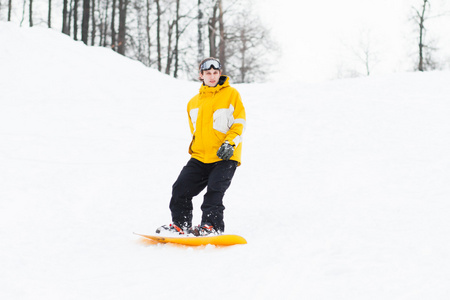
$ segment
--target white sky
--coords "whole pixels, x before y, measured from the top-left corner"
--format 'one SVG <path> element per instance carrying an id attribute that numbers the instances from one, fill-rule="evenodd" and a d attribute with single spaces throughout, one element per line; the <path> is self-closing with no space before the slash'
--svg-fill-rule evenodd
<path id="1" fill-rule="evenodd" d="M 349 48 L 355 48 L 363 37 L 370 36 L 371 48 L 376 55 L 378 63 L 370 69 L 372 74 L 380 74 L 401 71 L 408 71 L 412 69 L 416 51 L 415 40 L 416 36 L 413 23 L 408 20 L 412 12 L 411 6 L 422 1 L 414 0 L 317 0 L 312 1 L 300 0 L 259 0 L 254 2 L 255 8 L 272 31 L 273 36 L 278 42 L 282 49 L 282 56 L 279 66 L 280 71 L 274 76 L 273 80 L 304 81 L 310 82 L 336 78 L 339 69 L 356 69 L 361 72 L 365 71 L 364 65 L 356 59 L 355 55 L 349 53 Z M 430 29 L 438 21 L 445 24 L 439 27 L 447 29 L 448 34 L 441 34 L 436 31 L 429 30 L 430 35 L 436 36 L 441 49 L 446 48 L 448 53 L 449 47 L 443 45 L 449 45 L 450 35 L 450 14 L 430 21 Z M 444 0 L 431 0 L 432 9 L 448 7 Z"/>

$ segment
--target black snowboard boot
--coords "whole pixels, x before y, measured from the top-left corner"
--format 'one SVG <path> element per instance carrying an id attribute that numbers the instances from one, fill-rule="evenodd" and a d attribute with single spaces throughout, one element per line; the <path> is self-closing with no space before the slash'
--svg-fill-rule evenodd
<path id="1" fill-rule="evenodd" d="M 212 225 L 205 224 L 203 225 L 195 226 L 194 228 L 190 229 L 190 231 L 189 233 L 193 234 L 195 236 L 203 236 L 218 235 L 222 233 L 220 231 L 216 231 Z"/>
<path id="2" fill-rule="evenodd" d="M 169 233 L 173 235 L 174 234 L 184 235 L 185 233 L 185 231 L 181 228 L 179 226 L 172 224 L 168 224 L 170 225 L 163 225 L 160 227 L 156 229 L 156 233 L 159 234 L 163 235 L 164 234 Z"/>

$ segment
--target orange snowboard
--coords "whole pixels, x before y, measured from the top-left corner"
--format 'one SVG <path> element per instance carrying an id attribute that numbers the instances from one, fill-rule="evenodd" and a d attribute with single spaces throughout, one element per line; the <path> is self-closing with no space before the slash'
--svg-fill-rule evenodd
<path id="1" fill-rule="evenodd" d="M 179 237 L 167 237 L 156 235 L 146 235 L 135 233 L 136 234 L 143 237 L 159 243 L 172 243 L 190 246 L 212 245 L 223 246 L 227 246 L 239 244 L 246 244 L 247 242 L 243 237 L 236 235 L 224 234 L 226 235 L 217 235 L 202 237 L 183 236 Z"/>

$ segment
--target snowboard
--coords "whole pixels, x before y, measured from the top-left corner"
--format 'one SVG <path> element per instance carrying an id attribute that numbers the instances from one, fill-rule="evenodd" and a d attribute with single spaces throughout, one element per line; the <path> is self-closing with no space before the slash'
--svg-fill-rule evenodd
<path id="1" fill-rule="evenodd" d="M 172 237 L 174 236 L 169 237 L 157 235 L 146 235 L 142 234 L 134 233 L 135 234 L 159 243 L 171 243 L 184 245 L 189 246 L 215 245 L 218 246 L 227 246 L 239 244 L 247 244 L 247 241 L 242 237 L 238 235 L 234 235 L 228 234 L 207 236 L 203 237 L 188 236 Z"/>

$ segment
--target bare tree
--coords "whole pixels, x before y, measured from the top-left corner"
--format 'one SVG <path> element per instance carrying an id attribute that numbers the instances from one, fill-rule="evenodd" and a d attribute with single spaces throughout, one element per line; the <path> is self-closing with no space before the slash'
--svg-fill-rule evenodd
<path id="1" fill-rule="evenodd" d="M 244 9 L 245 13 L 241 15 L 236 15 L 251 0 L 81 0 L 62 0 L 57 3 L 53 0 L 0 0 L 2 4 L 2 12 L 6 10 L 6 3 L 8 3 L 8 20 L 17 13 L 22 15 L 21 24 L 28 21 L 31 27 L 37 21 L 45 21 L 48 27 L 54 27 L 54 9 L 56 4 L 62 12 L 60 27 L 61 31 L 76 40 L 81 39 L 85 44 L 110 47 L 114 50 L 142 62 L 146 65 L 167 73 L 175 77 L 193 78 L 192 67 L 196 68 L 198 62 L 206 56 L 218 57 L 226 68 L 234 68 L 232 73 L 238 80 L 251 81 L 253 77 L 251 68 L 258 68 L 259 63 L 251 61 L 250 59 L 261 60 L 262 54 L 255 49 L 262 46 L 253 47 L 250 41 L 250 30 L 252 23 L 248 22 L 246 30 L 237 29 L 234 24 L 237 19 L 248 19 L 252 9 Z M 49 10 L 42 14 L 42 9 L 48 9 Z"/>
<path id="2" fill-rule="evenodd" d="M 203 15 L 204 17 L 203 11 L 202 4 L 201 0 L 198 0 L 198 4 L 197 21 L 197 43 L 198 51 L 197 60 L 200 62 L 204 57 L 204 44 L 203 37 L 202 33 L 204 24 L 203 23 Z"/>
<path id="3" fill-rule="evenodd" d="M 112 8 L 111 25 L 111 48 L 116 51 L 117 51 L 116 38 L 115 20 L 116 16 L 116 8 L 117 0 L 113 0 L 112 4 Z"/>
<path id="4" fill-rule="evenodd" d="M 33 0 L 29 0 L 29 7 L 28 5 L 29 11 L 29 26 L 32 27 L 33 27 Z M 22 18 L 20 24 L 21 27 L 25 18 L 26 8 L 26 0 L 24 0 L 23 3 L 22 14 Z"/>
<path id="5" fill-rule="evenodd" d="M 160 0 L 155 0 L 156 4 L 156 43 L 157 59 L 156 59 L 158 66 L 158 71 L 162 71 L 162 65 L 161 40 L 161 29 L 162 13 Z"/>
<path id="6" fill-rule="evenodd" d="M 160 0 L 155 0 L 156 5 L 157 9 L 157 13 L 156 17 L 157 27 L 156 31 L 157 35 L 157 65 L 158 71 L 161 71 L 162 69 L 162 65 L 161 58 L 162 60 L 161 47 L 161 25 L 162 13 L 161 9 Z"/>
<path id="7" fill-rule="evenodd" d="M 96 0 L 92 0 L 91 18 L 92 22 L 91 39 L 91 45 L 95 45 L 95 42 L 97 30 L 96 9 Z"/>
<path id="8" fill-rule="evenodd" d="M 74 0 L 73 14 L 73 18 L 74 18 L 73 22 L 74 40 L 78 40 L 78 1 L 80 0 Z"/>
<path id="9" fill-rule="evenodd" d="M 174 54 L 175 58 L 174 75 L 173 75 L 176 79 L 178 76 L 178 67 L 179 51 L 180 31 L 180 0 L 176 0 L 176 4 L 175 23 L 175 43 Z"/>
<path id="10" fill-rule="evenodd" d="M 223 71 L 226 75 L 227 72 L 226 67 L 226 41 L 224 19 L 224 11 L 222 3 L 222 0 L 218 0 L 218 4 L 219 14 L 218 18 L 219 24 L 219 59 L 222 63 L 223 67 Z"/>
<path id="11" fill-rule="evenodd" d="M 118 43 L 118 53 L 125 55 L 126 43 L 126 25 L 127 9 L 129 2 L 129 0 L 119 0 L 119 22 Z"/>
<path id="12" fill-rule="evenodd" d="M 68 0 L 64 0 L 63 3 L 63 11 L 62 28 L 62 33 L 69 35 L 68 15 Z"/>
<path id="13" fill-rule="evenodd" d="M 131 8 L 133 10 L 128 13 L 134 17 L 135 23 L 131 24 L 131 30 L 133 30 L 133 34 L 129 36 L 129 47 L 134 53 L 134 57 L 138 60 L 147 65 L 148 63 L 146 52 L 147 43 L 146 30 L 146 18 L 144 18 L 147 10 L 146 7 L 146 2 L 138 0 L 133 2 Z M 135 27 L 132 25 L 135 24 Z"/>
<path id="14" fill-rule="evenodd" d="M 373 48 L 372 42 L 372 38 L 370 30 L 369 30 L 362 33 L 360 39 L 358 48 L 352 51 L 359 60 L 359 61 L 363 63 L 365 68 L 365 75 L 369 76 L 373 67 L 378 61 L 377 55 Z"/>
<path id="15" fill-rule="evenodd" d="M 168 40 L 167 51 L 167 55 L 166 68 L 165 72 L 166 74 L 170 74 L 170 70 L 173 57 L 172 46 L 172 38 L 173 28 L 175 24 L 175 23 L 173 20 L 172 22 L 168 22 L 168 29 L 167 34 Z"/>
<path id="16" fill-rule="evenodd" d="M 12 0 L 9 0 L 8 3 L 8 22 L 11 21 L 12 4 Z"/>
<path id="17" fill-rule="evenodd" d="M 20 24 L 21 27 L 23 22 L 24 21 L 25 15 L 26 4 L 26 0 L 23 1 L 22 14 L 22 18 Z"/>
<path id="18" fill-rule="evenodd" d="M 191 12 L 195 11 L 195 5 L 190 7 L 182 14 L 180 12 L 181 6 L 181 0 L 176 0 L 175 24 L 175 35 L 174 58 L 174 69 L 173 76 L 178 79 L 178 74 L 180 67 L 180 55 L 182 51 L 180 46 L 181 42 L 181 37 L 189 27 L 192 21 L 194 21 L 195 17 L 189 17 Z M 182 23 L 183 20 L 187 20 Z"/>
<path id="19" fill-rule="evenodd" d="M 68 12 L 69 10 L 68 23 L 68 35 L 71 35 L 72 27 L 72 21 L 74 12 L 73 11 L 73 4 L 74 0 L 70 0 L 69 4 L 69 8 Z"/>
<path id="20" fill-rule="evenodd" d="M 51 20 L 52 4 L 52 0 L 48 0 L 48 20 L 47 25 L 48 23 L 48 28 L 51 28 Z"/>
<path id="21" fill-rule="evenodd" d="M 271 66 L 271 61 L 269 57 L 271 53 L 275 53 L 277 50 L 276 44 L 271 39 L 268 30 L 263 26 L 258 18 L 245 11 L 241 13 L 240 17 L 236 18 L 233 25 L 229 27 L 227 42 L 227 63 L 233 68 L 228 68 L 228 74 L 234 78 L 236 82 L 243 83 L 258 81 L 263 81 Z"/>
<path id="22" fill-rule="evenodd" d="M 419 27 L 418 35 L 418 59 L 417 70 L 422 72 L 427 70 L 431 70 L 436 68 L 436 63 L 432 57 L 432 53 L 435 49 L 430 44 L 425 42 L 425 38 L 426 32 L 425 22 L 429 19 L 428 15 L 428 11 L 430 7 L 430 0 L 422 0 L 421 7 L 417 8 L 413 7 L 414 13 L 413 19 Z"/>
<path id="23" fill-rule="evenodd" d="M 359 77 L 364 75 L 369 76 L 371 73 L 373 68 L 378 62 L 378 55 L 374 47 L 373 39 L 372 35 L 371 30 L 367 29 L 362 29 L 360 32 L 359 37 L 356 44 L 354 45 L 343 42 L 342 43 L 345 49 L 345 53 L 348 54 L 347 60 L 353 62 L 352 64 L 341 62 L 338 66 L 337 78 L 348 78 Z M 364 71 L 362 71 L 361 64 L 363 65 Z M 354 61 L 356 60 L 357 64 L 355 66 Z M 342 57 L 346 57 L 343 54 Z"/>
<path id="24" fill-rule="evenodd" d="M 107 42 L 108 22 L 108 16 L 110 0 L 106 0 L 104 8 L 104 13 L 100 13 L 100 38 L 99 45 L 105 47 L 107 46 Z"/>
<path id="25" fill-rule="evenodd" d="M 227 62 L 228 56 L 227 52 L 228 46 L 228 37 L 227 28 L 230 28 L 230 24 L 232 23 L 233 19 L 241 17 L 234 14 L 238 12 L 238 10 L 234 8 L 239 6 L 236 4 L 248 3 L 245 1 L 228 1 L 226 6 L 223 0 L 213 0 L 208 9 L 209 15 L 207 27 L 208 27 L 209 56 L 214 57 L 218 57 L 223 66 L 223 72 L 227 74 Z M 243 17 L 247 18 L 248 13 L 243 15 Z"/>
<path id="26" fill-rule="evenodd" d="M 424 65 L 423 52 L 424 46 L 423 41 L 424 37 L 425 25 L 424 27 L 425 19 L 425 14 L 428 2 L 428 0 L 423 0 L 423 4 L 421 12 L 419 12 L 416 8 L 417 17 L 419 28 L 419 57 L 418 70 L 420 71 L 424 71 Z"/>
<path id="27" fill-rule="evenodd" d="M 148 62 L 147 65 L 150 66 L 151 64 L 151 45 L 152 47 L 151 38 L 151 32 L 150 34 L 151 26 L 150 17 L 151 9 L 150 0 L 146 0 L 146 27 L 147 47 L 147 58 Z"/>
<path id="28" fill-rule="evenodd" d="M 28 0 L 30 1 L 29 4 L 29 23 L 30 27 L 33 27 L 33 0 Z"/>
<path id="29" fill-rule="evenodd" d="M 82 40 L 87 46 L 89 30 L 90 8 L 90 0 L 83 0 L 83 7 L 82 26 Z"/>
<path id="30" fill-rule="evenodd" d="M 216 34 L 217 28 L 216 29 L 217 23 L 217 19 L 218 1 L 216 1 L 213 6 L 212 11 L 212 13 L 208 21 L 208 27 L 209 47 L 209 56 L 212 57 L 216 57 L 217 50 L 216 47 L 216 38 L 217 32 Z"/>

